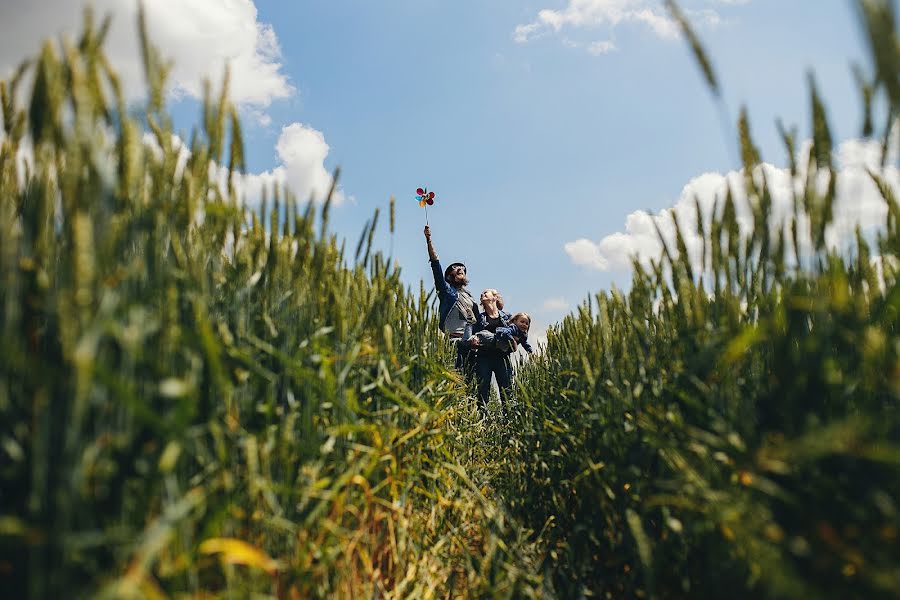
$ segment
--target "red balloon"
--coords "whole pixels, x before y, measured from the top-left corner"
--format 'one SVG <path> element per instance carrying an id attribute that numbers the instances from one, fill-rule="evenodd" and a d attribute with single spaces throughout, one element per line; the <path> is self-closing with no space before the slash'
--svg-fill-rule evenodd
<path id="1" fill-rule="evenodd" d="M 416 193 L 421 196 L 424 195 L 425 192 L 424 191 L 422 188 L 417 188 Z"/>
<path id="2" fill-rule="evenodd" d="M 428 205 L 433 205 L 434 203 L 433 199 L 429 197 L 427 200 Z"/>
<path id="3" fill-rule="evenodd" d="M 435 195 L 434 192 L 429 192 L 429 198 L 432 199 L 433 199 Z"/>

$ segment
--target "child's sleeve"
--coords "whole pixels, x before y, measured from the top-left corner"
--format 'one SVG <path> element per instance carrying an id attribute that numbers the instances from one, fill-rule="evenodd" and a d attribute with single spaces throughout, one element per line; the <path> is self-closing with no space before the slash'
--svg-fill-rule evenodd
<path id="1" fill-rule="evenodd" d="M 496 341 L 501 341 L 507 343 L 514 341 L 519 342 L 515 338 L 514 331 L 512 327 L 498 326 L 494 332 L 494 336 Z"/>

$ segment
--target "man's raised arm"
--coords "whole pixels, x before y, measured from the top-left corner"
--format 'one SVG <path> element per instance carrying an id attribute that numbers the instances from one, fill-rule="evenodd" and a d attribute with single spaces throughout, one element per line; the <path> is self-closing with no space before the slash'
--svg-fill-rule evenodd
<path id="1" fill-rule="evenodd" d="M 426 225 L 424 229 L 424 234 L 426 239 L 429 258 L 432 261 L 436 261 L 438 258 L 435 251 L 432 243 L 430 227 Z"/>
<path id="2" fill-rule="evenodd" d="M 450 294 L 450 287 L 444 278 L 442 267 L 434 249 L 431 238 L 431 233 L 430 228 L 426 225 L 424 232 L 426 238 L 430 264 L 432 269 L 435 287 L 439 295 L 446 295 Z"/>

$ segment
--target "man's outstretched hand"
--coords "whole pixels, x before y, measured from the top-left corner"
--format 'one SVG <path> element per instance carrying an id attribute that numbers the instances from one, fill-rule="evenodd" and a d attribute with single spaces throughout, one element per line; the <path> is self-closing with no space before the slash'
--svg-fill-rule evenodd
<path id="1" fill-rule="evenodd" d="M 424 234 L 426 239 L 426 243 L 429 257 L 429 260 L 437 262 L 438 258 L 432 244 L 431 233 L 430 227 L 427 224 L 424 229 Z"/>

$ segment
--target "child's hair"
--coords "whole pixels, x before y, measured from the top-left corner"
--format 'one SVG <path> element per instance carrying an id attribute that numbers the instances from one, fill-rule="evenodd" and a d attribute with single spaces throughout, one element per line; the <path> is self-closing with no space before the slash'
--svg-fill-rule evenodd
<path id="1" fill-rule="evenodd" d="M 511 317 L 510 322 L 514 322 L 520 318 L 520 317 L 524 318 L 528 321 L 529 327 L 530 325 L 532 320 L 529 314 L 525 312 L 520 312 L 515 314 Z"/>

